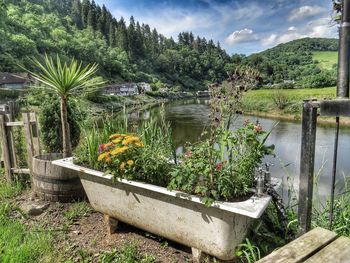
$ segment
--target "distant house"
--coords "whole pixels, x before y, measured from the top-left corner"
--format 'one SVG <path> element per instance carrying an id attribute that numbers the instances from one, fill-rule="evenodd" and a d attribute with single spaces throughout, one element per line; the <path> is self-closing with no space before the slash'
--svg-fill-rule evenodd
<path id="1" fill-rule="evenodd" d="M 209 97 L 210 95 L 208 90 L 203 90 L 205 91 L 197 91 L 196 94 L 197 97 Z"/>
<path id="2" fill-rule="evenodd" d="M 0 88 L 7 89 L 24 89 L 29 86 L 29 85 L 32 81 L 30 74 L 26 73 L 6 73 L 0 72 Z"/>
<path id="3" fill-rule="evenodd" d="M 138 95 L 139 93 L 138 86 L 134 83 L 126 83 L 122 84 L 113 84 L 109 85 L 104 88 L 104 93 L 110 95 L 127 96 L 131 96 Z"/>
<path id="4" fill-rule="evenodd" d="M 137 85 L 139 88 L 139 93 L 143 94 L 144 93 L 150 91 L 151 91 L 151 87 L 150 84 L 143 82 L 139 82 L 141 83 L 137 83 Z"/>

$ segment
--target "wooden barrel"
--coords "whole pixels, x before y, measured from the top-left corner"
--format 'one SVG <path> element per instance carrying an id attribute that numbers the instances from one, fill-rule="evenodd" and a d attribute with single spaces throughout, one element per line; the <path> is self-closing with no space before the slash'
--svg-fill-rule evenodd
<path id="1" fill-rule="evenodd" d="M 52 154 L 39 155 L 33 157 L 33 181 L 34 191 L 37 196 L 43 200 L 52 201 L 68 202 L 81 199 L 85 197 L 85 193 L 81 184 L 78 172 L 65 168 L 57 166 L 52 164 L 51 161 L 62 158 L 62 154 L 50 153 Z"/>

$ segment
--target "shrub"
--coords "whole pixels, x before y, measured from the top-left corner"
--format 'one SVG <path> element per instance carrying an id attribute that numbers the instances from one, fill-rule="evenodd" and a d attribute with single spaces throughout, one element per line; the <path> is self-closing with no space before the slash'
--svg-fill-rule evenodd
<path id="1" fill-rule="evenodd" d="M 285 93 L 285 92 L 278 90 L 276 90 L 273 94 L 273 98 L 272 98 L 274 102 L 278 109 L 282 110 L 286 108 L 290 103 L 288 96 Z"/>
<path id="2" fill-rule="evenodd" d="M 210 204 L 215 200 L 233 201 L 235 198 L 247 195 L 249 188 L 253 186 L 254 182 L 254 170 L 261 161 L 263 156 L 270 152 L 271 148 L 265 147 L 264 143 L 268 135 L 259 124 L 246 123 L 246 126 L 239 129 L 233 132 L 225 129 L 219 130 L 216 134 L 216 144 L 212 144 L 209 139 L 196 145 L 187 147 L 186 151 L 181 160 L 181 164 L 176 166 L 171 174 L 171 181 L 168 188 L 181 190 L 191 194 L 196 194 L 203 197 L 205 203 Z"/>
<path id="3" fill-rule="evenodd" d="M 48 152 L 62 152 L 63 143 L 62 140 L 62 132 L 60 114 L 60 102 L 58 98 L 51 97 L 47 97 L 47 99 L 43 102 L 41 111 L 39 117 L 41 128 L 41 137 L 44 145 Z M 71 138 L 72 146 L 76 147 L 79 141 L 80 135 L 80 128 L 78 122 L 78 114 L 77 116 L 78 109 L 74 102 L 70 101 L 68 105 L 68 121 L 70 129 Z"/>

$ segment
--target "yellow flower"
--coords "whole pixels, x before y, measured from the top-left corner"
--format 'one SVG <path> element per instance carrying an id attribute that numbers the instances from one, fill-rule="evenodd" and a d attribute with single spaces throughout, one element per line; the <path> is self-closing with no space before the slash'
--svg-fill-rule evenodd
<path id="1" fill-rule="evenodd" d="M 98 156 L 98 161 L 101 161 L 106 157 L 107 153 L 103 153 Z"/>
<path id="2" fill-rule="evenodd" d="M 116 139 L 112 140 L 112 142 L 116 144 L 120 143 L 123 139 L 121 138 Z"/>
<path id="3" fill-rule="evenodd" d="M 122 170 L 126 169 L 125 168 L 125 164 L 126 166 L 125 162 L 123 162 L 121 163 L 119 168 Z"/>
<path id="4" fill-rule="evenodd" d="M 110 152 L 106 152 L 101 154 L 98 156 L 98 161 L 106 161 L 104 162 L 108 163 L 112 162 L 112 159 L 110 157 Z"/>
<path id="5" fill-rule="evenodd" d="M 130 167 L 131 166 L 134 164 L 134 161 L 132 160 L 128 160 L 127 163 Z"/>
<path id="6" fill-rule="evenodd" d="M 125 138 L 122 143 L 124 145 L 128 145 L 134 143 L 139 143 L 141 142 L 139 138 L 135 136 L 129 136 L 125 137 Z"/>
<path id="7" fill-rule="evenodd" d="M 121 153 L 123 153 L 129 149 L 127 146 L 122 146 L 124 147 L 116 147 L 112 152 L 111 150 L 111 154 L 114 156 L 117 155 Z"/>
<path id="8" fill-rule="evenodd" d="M 144 147 L 144 144 L 141 142 L 137 142 L 136 141 L 135 146 L 140 147 Z"/>
<path id="9" fill-rule="evenodd" d="M 110 142 L 109 142 L 104 145 L 105 149 L 114 145 Z"/>
<path id="10" fill-rule="evenodd" d="M 123 137 L 127 136 L 125 134 L 121 134 L 115 133 L 117 134 L 113 134 L 108 138 L 111 140 L 122 137 Z"/>

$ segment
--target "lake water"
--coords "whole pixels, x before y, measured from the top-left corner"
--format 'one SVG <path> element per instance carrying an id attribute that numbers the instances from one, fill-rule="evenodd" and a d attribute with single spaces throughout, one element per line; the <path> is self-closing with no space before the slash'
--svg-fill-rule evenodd
<path id="1" fill-rule="evenodd" d="M 278 177 L 283 179 L 283 193 L 284 199 L 287 199 L 287 193 L 288 185 L 292 185 L 297 192 L 298 187 L 301 138 L 301 122 L 278 121 L 266 118 L 250 116 L 241 116 L 235 122 L 232 128 L 243 126 L 244 119 L 248 119 L 253 122 L 259 121 L 266 131 L 273 129 L 267 141 L 268 144 L 275 144 L 275 149 L 276 157 L 268 156 L 265 161 L 272 163 L 271 172 L 272 176 Z M 173 135 L 175 143 L 178 148 L 178 152 L 181 152 L 185 143 L 198 141 L 204 129 L 206 129 L 210 123 L 208 101 L 202 100 L 186 100 L 172 102 L 165 105 L 165 117 L 170 123 L 173 130 Z M 331 175 L 335 128 L 318 126 L 317 129 L 315 167 L 316 179 L 318 186 L 315 190 L 315 198 L 324 201 L 330 194 Z M 340 132 L 338 152 L 337 187 L 337 192 L 341 191 L 344 184 L 344 176 L 350 175 L 350 129 L 341 129 Z M 144 117 L 155 114 L 159 111 L 159 108 L 155 108 L 150 111 L 144 112 Z M 274 125 L 278 122 L 277 126 Z"/>

